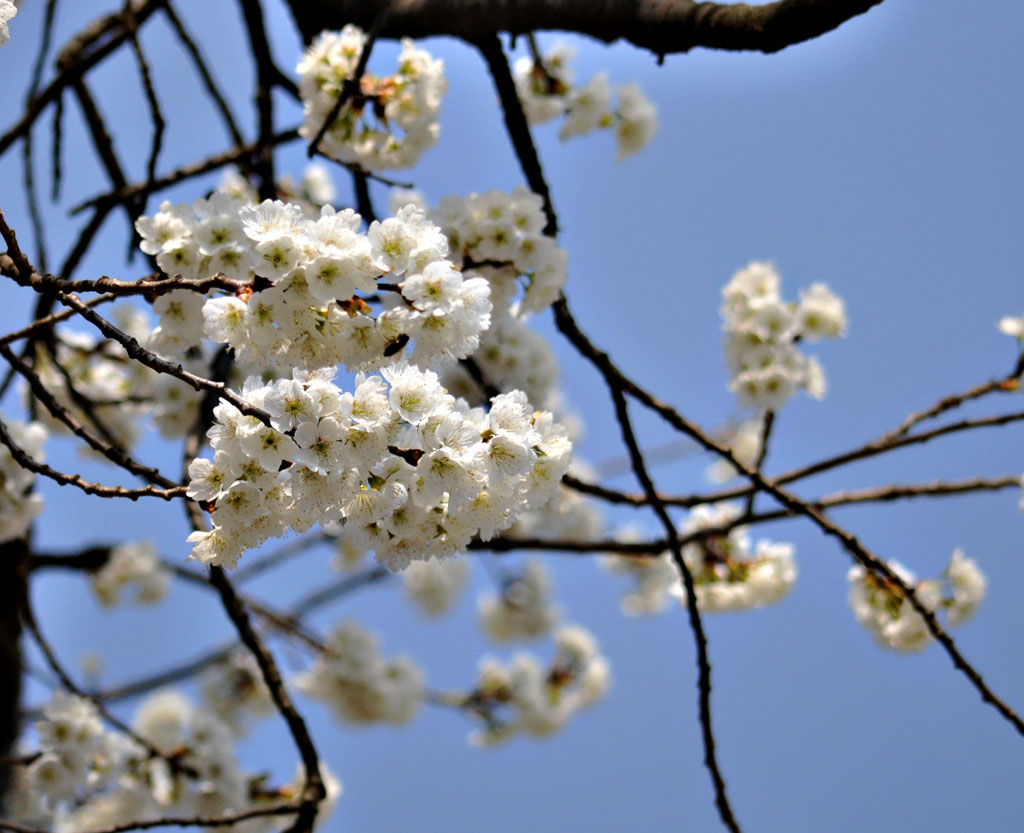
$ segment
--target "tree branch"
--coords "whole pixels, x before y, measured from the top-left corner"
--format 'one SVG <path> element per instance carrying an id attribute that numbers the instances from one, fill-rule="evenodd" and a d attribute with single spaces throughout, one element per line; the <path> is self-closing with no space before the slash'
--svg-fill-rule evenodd
<path id="1" fill-rule="evenodd" d="M 451 36 L 474 42 L 501 32 L 516 34 L 542 30 L 567 30 L 609 43 L 622 39 L 661 56 L 702 47 L 732 51 L 749 50 L 772 53 L 794 44 L 813 39 L 878 5 L 882 0 L 782 0 L 762 5 L 656 0 L 606 0 L 587 2 L 571 0 L 397 0 L 380 34 L 383 38 Z M 369 29 L 381 3 L 364 0 L 287 0 L 295 20 L 307 43 L 323 29 L 340 29 L 348 22 Z"/>

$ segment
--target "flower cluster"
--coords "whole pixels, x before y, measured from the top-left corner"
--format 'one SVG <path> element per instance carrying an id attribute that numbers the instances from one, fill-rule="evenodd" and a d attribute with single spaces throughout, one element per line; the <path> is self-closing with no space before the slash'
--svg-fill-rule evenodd
<path id="1" fill-rule="evenodd" d="M 722 311 L 726 359 L 732 378 L 729 388 L 738 395 L 742 404 L 768 410 L 777 410 L 798 389 L 803 389 L 816 398 L 821 398 L 825 391 L 824 372 L 815 358 L 805 356 L 796 348 L 800 340 L 815 341 L 825 337 L 834 338 L 844 333 L 846 320 L 842 301 L 823 284 L 817 283 L 800 294 L 800 304 L 780 300 L 779 277 L 771 263 L 753 262 L 735 274 L 723 291 Z"/>
<path id="2" fill-rule="evenodd" d="M 503 580 L 500 595 L 481 596 L 478 603 L 478 617 L 483 630 L 491 639 L 500 642 L 537 638 L 547 633 L 558 621 L 559 609 L 551 603 L 551 587 L 547 572 L 539 562 L 527 561 L 521 573 Z"/>
<path id="3" fill-rule="evenodd" d="M 18 10 L 13 0 L 0 0 L 0 46 L 4 46 L 9 39 L 9 29 L 8 25 L 9 21 L 15 17 Z"/>
<path id="4" fill-rule="evenodd" d="M 547 669 L 531 654 L 517 654 L 508 666 L 492 658 L 481 659 L 476 689 L 467 702 L 485 719 L 485 727 L 471 736 L 471 741 L 480 745 L 493 745 L 507 740 L 518 733 L 543 738 L 563 728 L 575 712 L 592 704 L 606 693 L 610 682 L 609 666 L 590 633 L 578 626 L 563 626 L 554 635 L 556 655 Z"/>
<path id="5" fill-rule="evenodd" d="M 318 657 L 312 668 L 297 678 L 296 685 L 306 695 L 329 705 L 339 722 L 358 724 L 377 722 L 401 724 L 413 719 L 423 695 L 423 674 L 406 656 L 388 661 L 381 657 L 375 636 L 353 622 L 343 622 L 332 631 L 325 642 L 326 653 Z"/>
<path id="6" fill-rule="evenodd" d="M 515 63 L 514 78 L 518 93 L 529 123 L 538 124 L 566 115 L 558 134 L 562 140 L 589 133 L 598 128 L 614 129 L 618 149 L 617 160 L 638 151 L 649 143 L 658 126 L 657 111 L 635 83 L 621 85 L 616 90 L 618 101 L 613 109 L 611 102 L 612 95 L 606 72 L 596 75 L 584 86 L 575 86 L 569 64 L 574 54 L 572 48 L 559 44 L 540 60 L 528 57 L 521 58 Z"/>
<path id="7" fill-rule="evenodd" d="M 24 776 L 33 799 L 39 803 L 37 811 L 54 813 L 60 803 L 81 798 L 86 792 L 100 789 L 109 784 L 127 750 L 118 742 L 124 739 L 105 730 L 96 708 L 90 701 L 58 690 L 43 710 L 43 716 L 36 724 L 40 753 L 27 768 Z"/>
<path id="8" fill-rule="evenodd" d="M 424 152 L 436 143 L 440 133 L 439 120 L 441 100 L 447 88 L 442 61 L 415 46 L 411 40 L 403 39 L 397 70 L 393 75 L 380 77 L 364 73 L 356 90 L 352 80 L 366 41 L 366 35 L 351 23 L 340 32 L 323 32 L 313 42 L 298 65 L 299 90 L 304 106 L 304 122 L 299 134 L 309 142 L 318 135 L 342 95 L 349 97 L 325 133 L 319 147 L 326 155 L 373 170 L 411 168 Z"/>
<path id="9" fill-rule="evenodd" d="M 6 445 L 0 444 L 0 542 L 8 541 L 23 536 L 28 529 L 33 518 L 42 511 L 43 501 L 39 494 L 32 491 L 34 474 L 21 466 L 13 457 Z M 44 462 L 43 447 L 48 435 L 46 428 L 38 422 L 22 423 L 4 419 L 3 425 L 14 444 L 36 462 Z"/>
<path id="10" fill-rule="evenodd" d="M 463 197 L 456 195 L 446 196 L 429 214 L 429 219 L 438 225 L 449 242 L 451 258 L 457 265 L 485 276 L 490 282 L 495 318 L 507 314 L 519 315 L 546 310 L 558 297 L 566 281 L 568 256 L 551 238 L 543 233 L 546 221 L 541 197 L 518 185 L 511 193 L 495 190 Z M 521 300 L 513 304 L 520 283 L 526 286 Z"/>
<path id="11" fill-rule="evenodd" d="M 695 506 L 680 529 L 681 537 L 695 539 L 683 546 L 683 558 L 693 577 L 698 609 L 704 612 L 729 612 L 747 610 L 778 602 L 789 592 L 797 576 L 792 545 L 760 540 L 753 546 L 744 526 L 732 526 L 728 531 L 701 535 L 705 531 L 716 530 L 734 523 L 741 514 L 740 507 L 730 504 Z M 673 596 L 683 605 L 687 604 L 686 591 L 668 552 L 655 557 L 613 555 L 604 562 L 613 570 L 630 574 L 634 580 L 634 589 L 623 598 L 622 609 L 628 616 L 658 612 L 666 606 L 668 597 Z"/>
<path id="12" fill-rule="evenodd" d="M 748 466 L 754 466 L 760 454 L 762 447 L 763 420 L 758 418 L 744 420 L 729 427 L 716 436 L 716 440 L 723 446 L 729 449 L 737 461 Z M 706 476 L 711 482 L 720 483 L 730 480 L 738 474 L 736 468 L 724 458 L 719 457 L 706 469 Z"/>
<path id="13" fill-rule="evenodd" d="M 567 277 L 567 253 L 542 232 L 546 224 L 541 197 L 519 186 L 510 193 L 494 190 L 466 197 L 448 196 L 427 213 L 430 220 L 438 225 L 450 243 L 450 257 L 466 274 L 486 278 L 490 285 L 491 314 L 489 330 L 482 333 L 473 357 L 483 376 L 493 387 L 524 390 L 536 406 L 553 408 L 558 369 L 547 341 L 525 327 L 528 315 L 546 310 L 559 297 Z M 444 385 L 478 398 L 481 392 L 464 368 L 453 365 L 444 369 Z M 416 192 L 399 192 L 394 199 L 396 207 L 401 201 L 426 208 Z"/>
<path id="14" fill-rule="evenodd" d="M 123 588 L 130 585 L 133 589 L 134 601 L 139 604 L 150 604 L 160 601 L 166 593 L 170 577 L 168 571 L 161 565 L 153 544 L 147 541 L 125 542 L 112 549 L 104 566 L 92 575 L 91 587 L 103 606 L 110 607 L 118 603 Z"/>
<path id="15" fill-rule="evenodd" d="M 334 202 L 337 194 L 334 184 L 326 167 L 317 163 L 312 163 L 306 166 L 298 183 L 287 173 L 281 174 L 276 183 L 276 197 L 282 201 L 299 205 L 307 218 L 314 219 L 318 217 L 323 206 Z M 235 168 L 228 168 L 218 182 L 216 190 L 244 203 L 255 204 L 259 202 L 258 192 L 246 178 Z"/>
<path id="16" fill-rule="evenodd" d="M 490 320 L 489 284 L 481 278 L 465 279 L 446 257 L 449 242 L 418 208 L 409 206 L 382 222 L 374 221 L 366 233 L 359 233 L 361 217 L 350 209 L 338 212 L 326 205 L 315 220 L 305 216 L 300 205 L 273 200 L 250 206 L 221 192 L 208 199 L 197 199 L 191 208 L 164 202 L 155 216 L 140 218 L 136 225 L 143 240 L 141 246 L 167 274 L 195 278 L 221 273 L 240 280 L 262 279 L 232 295 L 206 299 L 185 289 L 164 294 L 153 305 L 161 320 L 148 345 L 163 351 L 182 351 L 199 342 L 201 334 L 233 347 L 239 364 L 254 371 L 270 367 L 286 372 L 295 367 L 314 368 L 342 364 L 351 369 L 373 370 L 393 361 L 411 339 L 416 340 L 412 359 L 426 367 L 472 354 Z M 354 294 L 386 288 L 383 311 L 375 318 L 369 305 Z"/>
<path id="17" fill-rule="evenodd" d="M 409 564 L 402 573 L 403 587 L 407 597 L 426 617 L 439 617 L 449 610 L 465 585 L 469 574 L 469 566 L 466 559 L 458 558 L 448 558 L 441 560 L 419 561 Z"/>
<path id="18" fill-rule="evenodd" d="M 1014 337 L 1020 342 L 1024 342 L 1024 316 L 1020 317 L 1014 317 L 1009 316 L 1001 318 L 998 324 L 998 329 L 1005 334 Z"/>
<path id="19" fill-rule="evenodd" d="M 849 602 L 857 621 L 871 633 L 879 645 L 903 652 L 923 650 L 932 639 L 932 635 L 923 616 L 914 609 L 896 584 L 858 565 L 849 570 Z M 963 556 L 960 549 L 953 552 L 948 566 L 937 579 L 917 581 L 913 573 L 897 561 L 888 562 L 888 566 L 905 584 L 913 589 L 917 598 L 926 609 L 935 612 L 944 609 L 948 625 L 957 626 L 971 617 L 983 599 L 987 581 L 975 562 Z"/>
<path id="20" fill-rule="evenodd" d="M 101 437 L 114 439 L 122 448 L 131 449 L 140 437 L 139 419 L 148 409 L 147 403 L 157 374 L 139 363 L 131 361 L 121 344 L 108 339 L 98 339 L 91 333 L 61 331 L 51 351 L 42 345 L 37 347 L 34 368 L 46 388 L 60 405 L 80 424 L 86 426 L 102 425 Z M 143 343 L 150 335 L 151 330 L 145 314 L 127 305 L 119 305 L 114 309 L 113 320 L 119 329 Z M 40 408 L 40 418 L 51 432 L 69 434 L 69 428 L 45 409 Z M 87 454 L 96 455 L 93 451 L 86 449 Z"/>
<path id="21" fill-rule="evenodd" d="M 521 514 L 505 533 L 509 538 L 537 538 L 551 540 L 592 540 L 600 536 L 604 523 L 603 513 L 595 502 L 563 484 L 559 484 L 558 488 L 550 500 L 538 508 Z M 568 473 L 586 477 L 590 472 L 588 468 L 574 460 Z"/>
<path id="22" fill-rule="evenodd" d="M 548 412 L 534 412 L 524 394 L 518 391 L 493 397 L 489 412 L 448 395 L 433 372 L 403 364 L 386 368 L 380 376 L 356 376 L 354 392 L 344 393 L 330 381 L 334 371 L 294 372 L 292 378 L 265 384 L 257 377 L 248 378 L 241 393 L 246 402 L 270 415 L 269 425 L 223 401 L 214 410 L 216 422 L 208 433 L 215 459 L 198 458 L 190 464 L 188 495 L 211 506 L 215 526 L 210 532 L 194 532 L 192 559 L 233 568 L 242 552 L 290 529 L 305 531 L 317 522 L 343 522 L 342 533 L 354 549 L 373 550 L 378 560 L 397 572 L 412 561 L 446 557 L 464 549 L 476 534 L 486 539 L 510 525 L 519 511 L 541 505 L 550 497 L 569 464 L 571 445 L 564 430 Z"/>
<path id="23" fill-rule="evenodd" d="M 130 820 L 145 822 L 168 816 L 211 816 L 231 814 L 299 792 L 299 782 L 272 792 L 261 785 L 265 776 L 243 773 L 233 750 L 234 739 L 228 727 L 213 714 L 192 707 L 185 698 L 173 691 L 156 692 L 143 703 L 134 719 L 134 731 L 154 747 L 172 758 L 156 757 L 128 735 L 106 730 L 94 705 L 84 698 L 57 691 L 36 724 L 40 752 L 26 768 L 17 771 L 18 784 L 10 792 L 10 814 L 23 821 L 72 833 L 104 828 Z M 268 833 L 275 826 L 272 820 L 246 822 L 229 829 L 251 833 Z M 335 778 L 327 776 L 329 798 L 320 813 L 328 812 L 340 789 Z"/>
<path id="24" fill-rule="evenodd" d="M 271 716 L 276 708 L 255 659 L 250 651 L 243 649 L 236 649 L 204 671 L 199 678 L 200 691 L 205 705 L 238 736 L 245 734 L 247 727 L 246 718 L 251 717 L 261 718 Z"/>

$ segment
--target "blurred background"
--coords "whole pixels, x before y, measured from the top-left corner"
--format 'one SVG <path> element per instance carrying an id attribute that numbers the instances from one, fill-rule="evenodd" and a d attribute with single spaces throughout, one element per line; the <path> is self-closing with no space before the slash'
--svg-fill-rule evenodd
<path id="1" fill-rule="evenodd" d="M 571 259 L 567 293 L 580 325 L 629 374 L 703 426 L 716 428 L 741 415 L 726 385 L 719 313 L 721 287 L 754 258 L 776 263 L 786 298 L 820 280 L 847 302 L 848 335 L 815 347 L 830 385 L 823 402 L 796 395 L 777 417 L 765 470 L 775 473 L 862 444 L 938 398 L 1010 371 L 1018 345 L 995 329 L 999 318 L 1024 312 L 1020 241 L 1024 212 L 1021 152 L 1024 6 L 1001 2 L 978 14 L 951 0 L 891 0 L 822 37 L 771 56 L 698 51 L 657 62 L 635 48 L 542 32 L 541 49 L 565 39 L 577 50 L 577 80 L 607 69 L 613 84 L 637 81 L 658 108 L 661 127 L 647 150 L 616 164 L 612 136 L 600 133 L 560 144 L 554 124 L 533 130 Z M 788 599 L 768 609 L 705 617 L 713 674 L 713 719 L 730 799 L 744 830 L 795 832 L 1020 830 L 1024 744 L 934 644 L 917 656 L 886 652 L 857 625 L 846 602 L 849 555 L 805 521 L 789 520 L 753 529 L 752 536 L 794 543 L 800 576 Z M 473 725 L 458 713 L 426 705 L 410 726 L 339 727 L 320 704 L 300 700 L 327 762 L 346 790 L 325 831 L 720 830 L 700 743 L 693 641 L 682 608 L 644 619 L 625 619 L 617 605 L 627 583 L 601 569 L 595 557 L 544 555 L 566 620 L 594 632 L 613 667 L 612 691 L 555 737 L 478 750 L 465 741 Z M 923 579 L 943 570 L 955 546 L 977 561 L 989 579 L 989 594 L 975 618 L 952 633 L 964 653 L 1009 705 L 1023 708 L 1020 494 L 1010 491 L 835 509 L 831 515 L 881 558 L 900 560 Z M 99 653 L 102 684 L 111 686 L 200 654 L 233 633 L 212 594 L 178 584 L 161 607 L 100 610 L 82 576 L 48 574 L 32 586 L 43 627 L 70 666 Z M 510 654 L 487 643 L 475 622 L 476 595 L 493 589 L 495 571 L 514 569 L 523 555 L 472 555 L 472 581 L 449 617 L 425 623 L 402 597 L 399 581 L 384 581 L 321 611 L 309 621 L 321 632 L 349 617 L 378 633 L 385 656 L 406 653 L 423 667 L 431 689 L 469 689 L 481 654 Z M 445 61 L 450 88 L 443 104 L 441 140 L 406 177 L 434 203 L 445 195 L 513 188 L 522 181 L 484 63 L 466 44 L 437 38 L 422 44 Z M 1020 425 L 955 435 L 801 481 L 795 491 L 808 499 L 841 488 L 1020 472 Z M 57 550 L 129 538 L 150 538 L 165 556 L 185 563 L 188 528 L 178 503 L 99 501 L 43 481 L 46 510 L 35 527 L 39 548 Z M 162 18 L 141 33 L 169 126 L 160 168 L 164 172 L 231 144 Z M 577 455 L 611 473 L 607 484 L 633 491 L 607 390 L 542 316 L 533 320 L 560 358 L 568 403 L 585 424 Z M 180 11 L 253 137 L 252 63 L 237 4 L 179 0 Z M 124 49 L 89 77 L 132 180 L 143 178 L 150 137 L 147 112 L 131 54 Z M 67 219 L 67 208 L 108 188 L 73 102 L 64 118 L 64 184 L 60 204 L 47 206 L 47 248 L 58 263 L 83 218 Z M 43 2 L 24 2 L 0 57 L 2 131 L 18 114 L 41 33 Z M 280 607 L 333 576 L 323 547 L 247 588 Z M 148 271 L 143 258 L 126 265 L 126 222 L 114 214 L 76 276 L 136 277 Z M 279 720 L 269 719 L 241 745 L 245 765 L 288 780 L 297 757 Z M 652 471 L 664 491 L 701 490 L 709 459 L 680 447 Z M 17 149 L 0 158 L 0 206 L 24 242 L 30 239 Z M 292 71 L 303 47 L 282 3 L 264 2 L 278 65 Z M 56 44 L 119 3 L 76 2 L 60 6 Z M 47 446 L 50 464 L 109 481 L 109 469 L 79 459 L 70 441 L 56 438 Z M 3 332 L 25 324 L 35 299 L 7 282 L 0 311 Z M 659 421 L 633 408 L 643 444 L 652 448 L 677 440 Z M 179 452 L 152 436 L 139 446 L 142 460 L 178 467 Z M 962 411 L 967 416 L 1020 410 L 1018 394 L 993 396 Z M 651 513 L 619 508 L 606 514 L 608 528 L 628 522 L 659 535 Z M 41 192 L 48 193 L 49 118 L 35 131 Z M 306 163 L 304 147 L 293 143 L 278 152 L 279 171 L 299 177 Z M 188 203 L 216 184 L 216 173 L 160 195 Z M 298 125 L 302 111 L 284 96 L 276 98 L 279 129 Z M 310 660 L 281 640 L 273 642 L 284 667 L 297 672 Z M 387 72 L 399 47 L 384 43 L 370 64 Z M 351 204 L 350 177 L 334 169 L 340 204 Z M 17 396 L 7 395 L 3 416 L 21 418 Z M 378 213 L 387 210 L 387 189 L 372 184 Z M 33 679 L 27 702 L 44 700 L 47 688 Z M 550 645 L 523 646 L 547 658 Z"/>

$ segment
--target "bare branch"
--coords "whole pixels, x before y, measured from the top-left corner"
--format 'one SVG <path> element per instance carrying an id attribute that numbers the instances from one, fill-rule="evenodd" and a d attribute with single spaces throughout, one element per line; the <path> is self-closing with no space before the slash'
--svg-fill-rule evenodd
<path id="1" fill-rule="evenodd" d="M 273 658 L 252 626 L 247 611 L 235 592 L 223 569 L 215 566 L 210 568 L 210 582 L 219 592 L 225 609 L 236 628 L 243 643 L 253 654 L 276 707 L 284 719 L 300 754 L 305 772 L 305 782 L 297 817 L 287 833 L 311 833 L 320 804 L 327 794 L 320 771 L 317 751 L 303 719 L 292 703 Z"/>
<path id="2" fill-rule="evenodd" d="M 109 498 L 126 498 L 133 501 L 141 497 L 156 497 L 166 500 L 184 496 L 186 488 L 182 486 L 165 489 L 160 489 L 153 486 L 147 486 L 134 489 L 106 486 L 84 480 L 80 475 L 63 473 L 33 459 L 13 441 L 2 420 L 0 420 L 0 443 L 7 447 L 15 461 L 22 467 L 32 472 L 50 479 L 61 485 L 72 485 L 91 495 Z"/>
<path id="3" fill-rule="evenodd" d="M 256 88 L 254 96 L 259 126 L 254 158 L 254 167 L 260 178 L 259 193 L 261 199 L 273 199 L 276 195 L 276 179 L 274 171 L 273 142 L 274 128 L 272 89 L 282 75 L 273 62 L 267 37 L 260 0 L 239 0 L 249 37 L 251 52 L 256 65 Z"/>
<path id="4" fill-rule="evenodd" d="M 68 309 L 61 312 L 48 315 L 34 321 L 25 327 L 0 337 L 0 345 L 7 345 L 15 341 L 38 334 L 42 330 L 50 328 L 55 324 L 67 320 L 77 314 L 74 310 Z M 113 293 L 106 293 L 90 300 L 85 304 L 91 308 L 114 300 L 119 296 Z"/>
<path id="5" fill-rule="evenodd" d="M 704 751 L 704 762 L 711 776 L 715 794 L 715 803 L 722 821 L 729 830 L 738 833 L 740 829 L 726 794 L 726 786 L 717 761 L 711 718 L 710 696 L 711 692 L 711 668 L 708 653 L 707 641 L 698 607 L 694 578 L 683 556 L 682 547 L 676 528 L 665 506 L 658 497 L 655 486 L 649 475 L 629 417 L 627 404 L 622 388 L 611 377 L 607 376 L 622 436 L 631 458 L 634 471 L 666 533 L 673 562 L 680 574 L 687 597 L 687 611 L 696 647 L 698 667 L 699 715 Z"/>
<path id="6" fill-rule="evenodd" d="M 129 831 L 149 829 L 160 827 L 216 827 L 225 826 L 252 819 L 300 812 L 300 806 L 293 803 L 283 803 L 264 807 L 256 807 L 242 812 L 215 816 L 166 816 L 155 819 L 129 822 L 96 829 L 91 833 L 128 833 Z M 0 819 L 0 829 L 17 833 L 49 833 L 49 831 L 35 829 L 9 820 Z"/>
<path id="7" fill-rule="evenodd" d="M 45 387 L 37 374 L 26 364 L 13 354 L 7 346 L 0 344 L 0 355 L 5 359 L 21 374 L 26 378 L 35 397 L 40 400 L 50 413 L 64 424 L 77 436 L 82 439 L 94 450 L 103 455 L 112 462 L 129 472 L 145 479 L 165 488 L 158 496 L 168 498 L 184 494 L 184 487 L 165 477 L 157 469 L 140 465 L 116 444 L 99 440 L 91 435 L 74 417 L 67 409 L 63 407 Z"/>
<path id="8" fill-rule="evenodd" d="M 188 53 L 208 94 L 213 101 L 215 106 L 223 121 L 232 141 L 238 146 L 245 145 L 244 139 L 237 125 L 235 118 L 214 79 L 196 43 L 187 30 L 169 1 L 164 4 L 164 13 L 170 22 L 175 33 Z"/>
<path id="9" fill-rule="evenodd" d="M 15 141 L 25 135 L 49 104 L 59 101 L 62 92 L 79 81 L 92 68 L 100 63 L 126 41 L 127 37 L 122 12 L 115 12 L 94 21 L 81 31 L 62 48 L 57 58 L 58 75 L 43 91 L 31 99 L 21 119 L 0 137 L 0 156 Z M 164 4 L 165 0 L 137 0 L 132 7 L 136 21 L 140 24 Z"/>

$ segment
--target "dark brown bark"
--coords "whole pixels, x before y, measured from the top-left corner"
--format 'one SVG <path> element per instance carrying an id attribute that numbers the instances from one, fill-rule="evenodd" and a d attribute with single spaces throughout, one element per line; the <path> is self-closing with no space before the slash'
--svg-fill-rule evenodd
<path id="1" fill-rule="evenodd" d="M 542 30 L 562 30 L 586 35 L 609 43 L 621 39 L 661 56 L 701 47 L 726 50 L 751 50 L 771 53 L 821 35 L 879 4 L 883 0 L 781 0 L 763 5 L 729 4 L 678 0 L 393 0 L 379 36 L 388 38 L 448 35 L 475 42 L 500 32 L 516 34 Z M 294 19 L 307 42 L 324 29 L 339 29 L 348 22 L 367 29 L 374 23 L 384 0 L 288 0 Z"/>
<path id="2" fill-rule="evenodd" d="M 20 639 L 22 627 L 20 615 L 26 590 L 29 561 L 29 547 L 26 539 L 18 539 L 0 544 L 0 798 L 5 794 L 11 777 L 11 766 L 6 760 L 10 755 L 20 730 L 19 710 L 22 670 Z"/>

